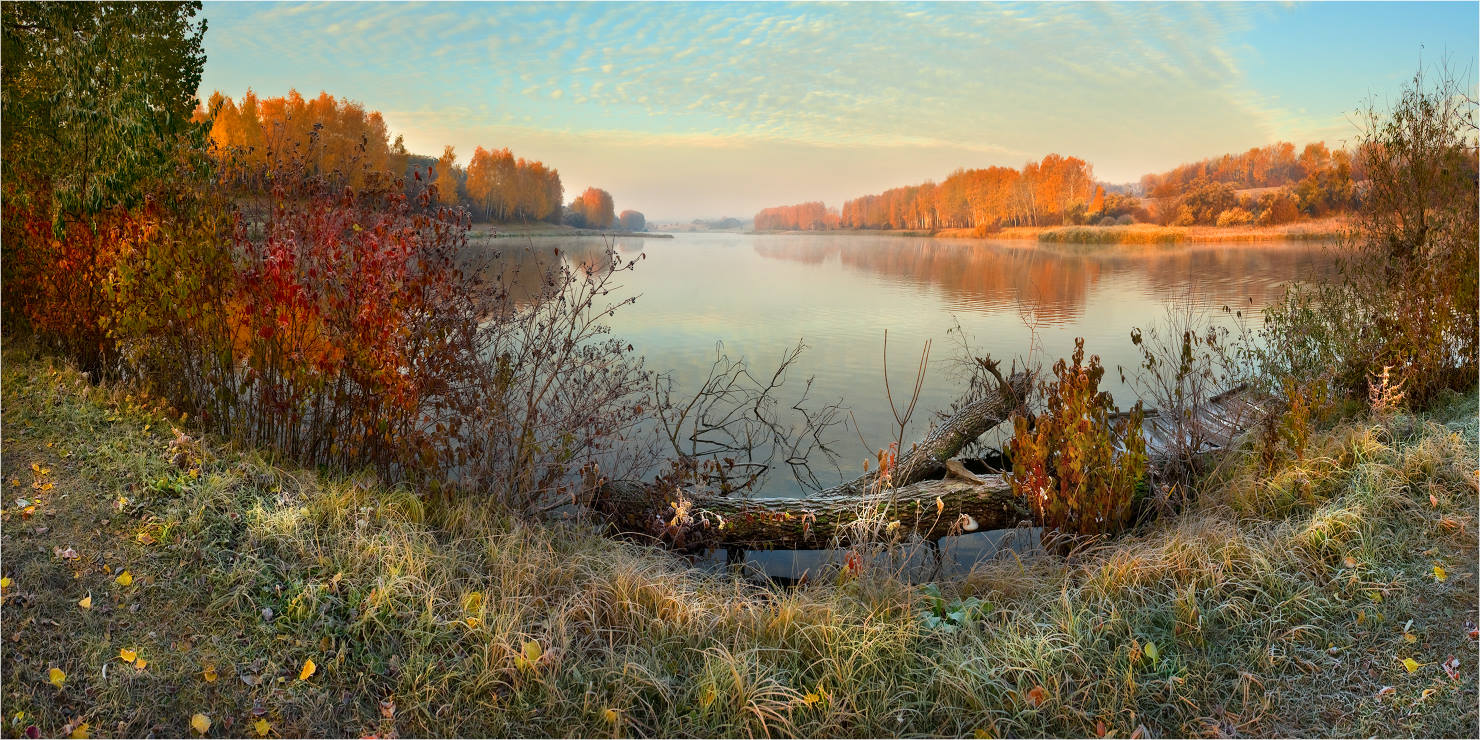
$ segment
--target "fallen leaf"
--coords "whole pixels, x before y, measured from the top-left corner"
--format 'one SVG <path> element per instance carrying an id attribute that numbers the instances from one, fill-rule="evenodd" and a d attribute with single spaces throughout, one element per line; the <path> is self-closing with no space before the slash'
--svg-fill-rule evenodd
<path id="1" fill-rule="evenodd" d="M 62 687 L 66 679 L 66 673 L 60 669 L 55 667 L 51 667 L 48 672 L 48 681 L 58 688 Z"/>
<path id="2" fill-rule="evenodd" d="M 1133 740 L 1138 740 L 1145 737 L 1148 731 L 1145 726 L 1142 724 L 1136 727 L 1129 736 Z"/>
<path id="3" fill-rule="evenodd" d="M 522 650 L 523 656 L 525 660 L 532 664 L 538 661 L 542 654 L 542 649 L 538 642 L 530 640 L 523 643 Z"/>
<path id="4" fill-rule="evenodd" d="M 1157 662 L 1159 657 L 1159 651 L 1154 642 L 1150 642 L 1148 641 L 1143 649 L 1147 657 L 1153 661 L 1153 663 Z"/>
<path id="5" fill-rule="evenodd" d="M 394 719 L 396 706 L 394 702 L 393 698 L 389 698 L 379 703 L 381 715 L 385 719 Z"/>
<path id="6" fill-rule="evenodd" d="M 85 610 L 90 610 L 92 606 L 92 598 L 90 594 L 78 602 L 79 607 Z"/>
<path id="7" fill-rule="evenodd" d="M 1345 567 L 1350 568 L 1354 568 L 1358 567 L 1358 562 L 1353 558 L 1349 556 L 1346 556 L 1343 561 Z"/>
<path id="8" fill-rule="evenodd" d="M 306 680 L 316 672 L 317 666 L 311 658 L 305 661 L 299 675 L 299 680 L 301 681 Z"/>
<path id="9" fill-rule="evenodd" d="M 8 577 L 0 577 L 0 590 L 9 589 L 13 584 L 12 578 Z"/>
<path id="10" fill-rule="evenodd" d="M 481 624 L 481 620 L 478 617 L 465 617 L 464 621 L 468 627 L 472 628 L 476 628 Z"/>
<path id="11" fill-rule="evenodd" d="M 121 648 L 118 654 L 118 657 L 125 662 L 132 663 L 138 658 L 137 651 L 125 648 Z"/>
<path id="12" fill-rule="evenodd" d="M 1441 565 L 1435 564 L 1433 567 L 1433 571 L 1436 581 L 1443 582 L 1447 579 L 1447 574 L 1445 570 Z"/>
<path id="13" fill-rule="evenodd" d="M 214 665 L 207 665 L 202 673 L 203 679 L 208 683 L 213 683 L 217 681 L 218 677 L 217 671 Z"/>
<path id="14" fill-rule="evenodd" d="M 610 724 L 614 725 L 618 722 L 620 715 L 620 710 L 612 708 L 608 708 L 603 711 L 603 718 Z"/>
<path id="15" fill-rule="evenodd" d="M 121 586 L 127 587 L 131 585 L 133 581 L 133 577 L 129 571 L 125 570 L 114 579 Z"/>
<path id="16" fill-rule="evenodd" d="M 1458 670 L 1460 662 L 1456 656 L 1451 656 L 1441 665 L 1451 680 L 1459 680 Z"/>
<path id="17" fill-rule="evenodd" d="M 1422 666 L 1411 658 L 1403 658 L 1401 661 L 1408 673 L 1414 673 Z"/>
<path id="18" fill-rule="evenodd" d="M 69 736 L 75 740 L 84 740 L 90 737 L 89 730 L 89 723 L 83 722 L 77 725 L 70 731 Z"/>
<path id="19" fill-rule="evenodd" d="M 147 532 L 140 532 L 135 541 L 142 545 L 151 545 L 155 543 L 155 539 Z"/>
<path id="20" fill-rule="evenodd" d="M 1431 508 L 1437 509 L 1439 504 L 1438 499 L 1434 493 L 1430 492 L 1429 495 L 1429 499 L 1431 504 Z"/>
<path id="21" fill-rule="evenodd" d="M 1375 697 L 1380 699 L 1386 696 L 1394 695 L 1396 691 L 1395 687 L 1391 686 L 1384 686 L 1376 692 Z"/>
<path id="22" fill-rule="evenodd" d="M 70 546 L 64 549 L 58 548 L 54 548 L 54 554 L 59 558 L 68 560 L 75 559 L 80 557 L 76 550 Z"/>
<path id="23" fill-rule="evenodd" d="M 190 723 L 192 728 L 199 734 L 204 735 L 210 728 L 212 723 L 209 717 L 201 713 L 196 713 L 191 718 Z"/>
<path id="24" fill-rule="evenodd" d="M 992 737 L 991 733 L 987 730 L 978 728 L 978 729 L 973 730 L 973 737 L 979 740 L 990 740 Z"/>
<path id="25" fill-rule="evenodd" d="M 1108 729 L 1103 720 L 1096 720 L 1096 738 L 1103 738 L 1108 734 Z"/>
<path id="26" fill-rule="evenodd" d="M 148 661 L 142 658 L 138 658 L 134 663 L 135 668 L 140 671 L 144 670 L 148 665 Z"/>
<path id="27" fill-rule="evenodd" d="M 1041 706 L 1048 699 L 1048 692 L 1040 685 L 1035 685 L 1027 694 L 1029 702 L 1035 707 Z"/>
<path id="28" fill-rule="evenodd" d="M 821 697 L 817 694 L 813 692 L 809 692 L 803 696 L 802 700 L 804 705 L 811 706 L 815 704 L 821 700 Z"/>
<path id="29" fill-rule="evenodd" d="M 259 737 L 264 737 L 268 735 L 270 731 L 270 724 L 264 719 L 259 718 L 253 725 L 255 731 Z"/>
<path id="30" fill-rule="evenodd" d="M 1403 635 L 1405 641 L 1409 643 L 1416 643 L 1418 639 L 1416 635 L 1410 632 Z"/>
<path id="31" fill-rule="evenodd" d="M 1425 700 L 1436 691 L 1436 689 L 1430 688 L 1425 688 L 1422 692 L 1420 697 L 1418 701 L 1421 702 Z"/>

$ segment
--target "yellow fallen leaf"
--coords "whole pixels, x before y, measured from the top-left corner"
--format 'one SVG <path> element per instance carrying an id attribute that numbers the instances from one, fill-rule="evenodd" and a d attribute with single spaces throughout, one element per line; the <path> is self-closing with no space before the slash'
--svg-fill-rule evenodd
<path id="1" fill-rule="evenodd" d="M 472 628 L 476 628 L 480 625 L 481 621 L 478 617 L 466 617 L 464 620 L 468 627 Z"/>
<path id="2" fill-rule="evenodd" d="M 821 697 L 817 694 L 809 691 L 802 699 L 804 705 L 811 706 L 820 701 Z"/>
<path id="3" fill-rule="evenodd" d="M 1422 691 L 1419 701 L 1420 702 L 1425 700 L 1434 693 L 1437 691 L 1433 688 L 1427 688 Z"/>
<path id="4" fill-rule="evenodd" d="M 990 740 L 992 737 L 991 733 L 987 730 L 978 728 L 978 729 L 973 730 L 973 737 L 979 740 Z"/>
<path id="5" fill-rule="evenodd" d="M 126 587 L 131 585 L 133 581 L 133 577 L 129 571 L 126 570 L 114 579 L 120 585 Z"/>
<path id="6" fill-rule="evenodd" d="M 1416 635 L 1410 632 L 1403 635 L 1405 641 L 1409 643 L 1416 643 L 1418 639 Z"/>
<path id="7" fill-rule="evenodd" d="M 218 674 L 214 665 L 208 665 L 203 671 L 203 679 L 209 683 L 214 683 L 218 678 Z"/>
<path id="8" fill-rule="evenodd" d="M 89 723 L 83 722 L 74 727 L 69 736 L 75 740 L 83 740 L 90 738 L 89 729 Z"/>
<path id="9" fill-rule="evenodd" d="M 125 648 L 121 648 L 119 652 L 118 657 L 125 662 L 132 663 L 138 658 L 137 651 Z"/>
<path id="10" fill-rule="evenodd" d="M 259 737 L 264 737 L 268 735 L 270 731 L 270 724 L 264 719 L 259 718 L 253 725 L 255 731 Z"/>
<path id="11" fill-rule="evenodd" d="M 9 577 L 0 577 L 0 590 L 9 589 L 13 584 L 13 580 Z"/>
<path id="12" fill-rule="evenodd" d="M 620 710 L 613 708 L 608 708 L 603 711 L 603 718 L 609 723 L 614 725 L 618 722 L 620 715 Z"/>
<path id="13" fill-rule="evenodd" d="M 135 668 L 141 671 L 145 669 L 148 665 L 148 661 L 142 658 L 138 658 L 134 663 Z"/>
<path id="14" fill-rule="evenodd" d="M 716 697 L 716 692 L 714 688 L 708 686 L 700 693 L 699 702 L 702 708 L 706 708 L 712 704 Z"/>
<path id="15" fill-rule="evenodd" d="M 48 681 L 56 687 L 61 688 L 66 680 L 66 673 L 59 668 L 51 667 L 48 672 Z"/>
<path id="16" fill-rule="evenodd" d="M 938 516 L 943 514 L 945 506 L 941 497 L 937 497 L 936 502 L 937 508 L 937 512 Z"/>
<path id="17" fill-rule="evenodd" d="M 1441 582 L 1445 581 L 1447 578 L 1447 574 L 1445 570 L 1441 565 L 1435 564 L 1433 567 L 1433 571 L 1436 581 Z"/>
<path id="18" fill-rule="evenodd" d="M 483 604 L 483 596 L 481 592 L 475 591 L 469 594 L 464 600 L 463 606 L 465 611 L 472 614 L 476 614 L 480 611 Z"/>
<path id="19" fill-rule="evenodd" d="M 305 661 L 299 675 L 299 681 L 306 680 L 316 672 L 316 665 L 311 658 Z"/>
<path id="20" fill-rule="evenodd" d="M 532 641 L 526 641 L 522 647 L 523 656 L 528 663 L 533 664 L 539 660 L 542 655 L 542 649 L 538 642 Z"/>
<path id="21" fill-rule="evenodd" d="M 196 713 L 191 718 L 190 723 L 192 728 L 199 734 L 205 734 L 210 728 L 212 723 L 209 717 L 201 713 Z"/>
<path id="22" fill-rule="evenodd" d="M 1149 658 L 1154 662 L 1158 661 L 1159 655 L 1159 651 L 1154 642 L 1148 641 L 1143 649 L 1147 657 Z"/>
<path id="23" fill-rule="evenodd" d="M 1410 673 L 1414 673 L 1421 667 L 1420 664 L 1415 661 L 1411 658 L 1403 658 L 1402 663 L 1409 674 Z"/>
<path id="24" fill-rule="evenodd" d="M 92 598 L 90 594 L 78 602 L 79 607 L 85 610 L 90 610 L 92 606 Z"/>
<path id="25" fill-rule="evenodd" d="M 1369 591 L 1368 594 L 1369 599 L 1375 603 L 1381 603 L 1383 599 L 1381 592 L 1377 591 Z"/>

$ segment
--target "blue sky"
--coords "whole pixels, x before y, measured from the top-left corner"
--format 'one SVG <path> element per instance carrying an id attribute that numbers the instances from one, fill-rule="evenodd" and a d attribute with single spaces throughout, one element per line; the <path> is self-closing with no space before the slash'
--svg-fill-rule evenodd
<path id="1" fill-rule="evenodd" d="M 1475 79 L 1480 13 L 1478 3 L 882 3 L 852 4 L 667 3 L 205 3 L 207 67 L 201 89 L 237 97 L 250 86 L 260 95 L 330 92 L 381 111 L 414 152 L 433 153 L 452 143 L 465 163 L 474 146 L 507 147 L 560 169 L 568 194 L 593 184 L 611 190 L 618 208 L 636 208 L 653 220 L 751 214 L 763 206 L 819 199 L 838 206 L 844 198 L 944 176 L 959 166 L 1019 165 L 1053 151 L 1091 161 L 1099 178 L 1119 182 L 1194 159 L 1282 140 L 1340 142 L 1354 133 L 1348 116 L 1365 98 L 1390 99 L 1420 64 L 1444 57 Z"/>

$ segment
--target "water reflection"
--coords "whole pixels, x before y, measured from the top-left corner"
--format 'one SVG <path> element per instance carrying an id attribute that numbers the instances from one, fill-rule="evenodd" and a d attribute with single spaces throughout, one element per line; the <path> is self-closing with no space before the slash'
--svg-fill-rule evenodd
<path id="1" fill-rule="evenodd" d="M 1239 246 L 1227 245 L 1068 247 L 982 240 L 945 240 L 855 236 L 850 243 L 834 238 L 782 237 L 755 243 L 755 251 L 763 257 L 817 266 L 833 263 L 845 269 L 865 271 L 892 282 L 940 288 L 955 309 L 989 311 L 1025 306 L 1049 325 L 1079 321 L 1091 290 L 1103 282 L 1126 284 L 1110 287 L 1135 289 L 1143 282 L 1144 292 L 1168 302 L 1191 296 L 1195 304 L 1206 309 L 1252 302 L 1260 307 L 1279 296 L 1287 280 L 1320 279 L 1330 274 L 1330 258 L 1320 250 L 1284 244 Z"/>

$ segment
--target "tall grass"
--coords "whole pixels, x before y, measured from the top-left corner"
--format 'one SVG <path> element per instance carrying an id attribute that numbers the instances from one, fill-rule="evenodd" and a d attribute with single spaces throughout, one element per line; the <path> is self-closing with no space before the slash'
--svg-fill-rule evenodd
<path id="1" fill-rule="evenodd" d="M 1473 397 L 1455 399 L 1443 414 L 1364 419 L 1315 436 L 1304 459 L 1269 473 L 1252 456 L 1225 471 L 1186 511 L 1155 528 L 1072 556 L 986 562 L 960 583 L 943 585 L 948 600 L 976 596 L 989 606 L 954 632 L 927 627 L 930 597 L 893 579 L 836 575 L 784 593 L 694 571 L 665 552 L 604 538 L 586 523 L 536 524 L 469 502 L 429 502 L 365 479 L 276 468 L 256 454 L 174 436 L 162 411 L 120 390 L 88 385 L 75 370 L 7 346 L 4 365 L 5 476 L 29 478 L 31 461 L 49 468 L 57 488 L 42 498 L 44 533 L 12 509 L 5 516 L 6 733 L 33 722 L 49 735 L 77 718 L 106 734 L 186 734 L 192 713 L 208 713 L 216 733 L 243 734 L 260 711 L 277 735 L 528 735 L 1006 735 L 1175 734 L 1474 735 L 1477 691 L 1464 620 L 1476 620 L 1476 409 Z M 51 555 L 63 542 L 108 565 L 105 572 Z M 142 672 L 117 660 L 121 646 L 139 650 L 151 663 Z M 1463 662 L 1459 681 L 1450 681 L 1436 665 L 1453 653 Z M 50 666 L 69 675 L 61 690 L 45 681 Z M 137 579 L 127 590 L 112 582 L 121 567 Z M 311 657 L 318 672 L 300 682 L 301 665 Z M 1409 675 L 1400 657 L 1424 664 Z M 76 606 L 90 592 L 92 610 Z"/>

